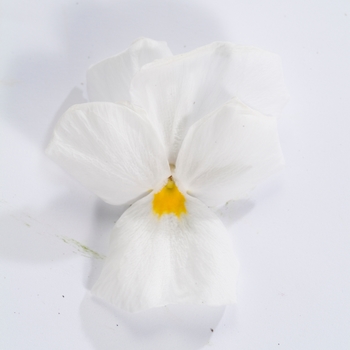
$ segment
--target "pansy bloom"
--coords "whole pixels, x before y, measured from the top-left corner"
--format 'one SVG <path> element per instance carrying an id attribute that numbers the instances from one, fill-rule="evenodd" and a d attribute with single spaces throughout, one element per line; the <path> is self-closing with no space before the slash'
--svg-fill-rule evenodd
<path id="1" fill-rule="evenodd" d="M 173 56 L 165 43 L 142 38 L 121 54 L 107 59 L 91 67 L 87 75 L 88 96 L 92 102 L 73 106 L 59 120 L 47 150 L 50 157 L 104 201 L 113 205 L 133 202 L 113 228 L 108 255 L 100 276 L 92 290 L 94 294 L 123 309 L 134 311 L 175 303 L 196 303 L 210 305 L 230 304 L 234 302 L 238 263 L 234 255 L 230 238 L 223 224 L 210 208 L 224 205 L 227 201 L 241 199 L 258 183 L 281 167 L 283 159 L 279 143 L 276 120 L 288 98 L 283 78 L 279 56 L 260 49 L 235 45 L 223 42 L 216 42 L 185 54 Z"/>

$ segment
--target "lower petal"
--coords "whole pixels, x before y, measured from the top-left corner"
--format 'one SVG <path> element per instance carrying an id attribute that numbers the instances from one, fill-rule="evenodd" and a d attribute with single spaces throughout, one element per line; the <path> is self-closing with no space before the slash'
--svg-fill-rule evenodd
<path id="1" fill-rule="evenodd" d="M 186 213 L 178 217 L 173 214 L 164 214 L 160 216 L 152 210 L 154 193 L 151 194 L 135 203 L 126 211 L 117 223 L 112 234 L 109 253 L 101 274 L 93 289 L 94 294 L 120 308 L 133 312 L 174 303 L 190 303 L 212 305 L 230 304 L 235 302 L 235 287 L 238 268 L 238 263 L 233 253 L 232 246 L 229 235 L 219 218 L 197 199 L 186 196 Z"/>

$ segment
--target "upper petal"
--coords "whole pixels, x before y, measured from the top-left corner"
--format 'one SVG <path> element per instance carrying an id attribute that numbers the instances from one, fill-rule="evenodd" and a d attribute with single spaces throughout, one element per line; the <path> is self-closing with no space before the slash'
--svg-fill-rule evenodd
<path id="1" fill-rule="evenodd" d="M 113 204 L 122 204 L 139 196 L 154 188 L 167 178 L 170 173 L 169 165 L 165 156 L 165 152 L 149 122 L 140 117 L 135 111 L 125 106 L 111 103 L 90 103 L 73 106 L 64 114 L 56 125 L 52 139 L 46 151 L 48 155 L 84 185 L 108 203 Z"/>
<path id="2" fill-rule="evenodd" d="M 213 305 L 229 304 L 235 302 L 235 287 L 238 267 L 238 263 L 233 254 L 232 243 L 225 228 L 216 215 L 197 199 L 186 196 L 186 204 L 187 212 L 179 218 L 172 214 L 165 214 L 160 217 L 152 211 L 152 201 L 154 194 L 152 193 L 135 203 L 124 213 L 117 223 L 113 231 L 108 255 L 101 274 L 93 289 L 94 294 L 123 309 L 134 311 L 175 303 L 191 303 Z"/>
<path id="3" fill-rule="evenodd" d="M 167 57 L 172 55 L 165 42 L 160 42 L 146 38 L 141 38 L 136 41 L 125 51 L 113 57 L 104 60 L 90 67 L 87 73 L 87 86 L 90 101 L 98 101 L 117 102 L 125 100 L 130 100 L 129 92 L 131 80 L 137 71 L 144 65 L 157 59 Z"/>
<path id="4" fill-rule="evenodd" d="M 275 118 L 266 116 L 248 107 L 238 100 L 234 99 L 210 115 L 204 118 L 193 125 L 186 136 L 176 162 L 176 172 L 175 176 L 187 190 L 190 194 L 200 199 L 209 206 L 216 206 L 221 205 L 230 200 L 241 198 L 258 183 L 280 168 L 284 162 L 279 143 L 277 126 Z"/>
<path id="5" fill-rule="evenodd" d="M 167 149 L 169 162 L 174 163 L 182 141 L 189 127 L 200 118 L 212 112 L 234 97 L 238 97 L 247 105 L 267 115 L 278 115 L 288 99 L 279 56 L 257 48 L 238 46 L 228 43 L 217 42 L 210 45 L 202 47 L 186 54 L 174 56 L 151 63 L 145 66 L 137 73 L 132 81 L 131 87 L 132 101 L 146 109 L 153 124 L 157 126 L 158 131 Z"/>

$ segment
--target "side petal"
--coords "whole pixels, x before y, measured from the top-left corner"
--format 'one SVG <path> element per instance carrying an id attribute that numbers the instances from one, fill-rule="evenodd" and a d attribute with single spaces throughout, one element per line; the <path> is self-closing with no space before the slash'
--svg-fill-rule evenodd
<path id="1" fill-rule="evenodd" d="M 129 92 L 131 80 L 137 71 L 144 65 L 158 59 L 173 55 L 165 42 L 160 42 L 146 38 L 140 38 L 132 44 L 130 48 L 115 56 L 102 61 L 90 67 L 87 73 L 87 87 L 90 101 L 96 101 L 117 102 L 130 100 Z"/>
<path id="2" fill-rule="evenodd" d="M 241 198 L 261 181 L 271 174 L 277 171 L 284 163 L 278 137 L 278 132 L 275 118 L 266 116 L 248 107 L 236 99 L 234 99 L 212 114 L 202 119 L 192 126 L 185 138 L 176 163 L 176 172 L 175 177 L 190 194 L 201 200 L 209 206 L 216 206 L 221 205 L 230 200 Z"/>
<path id="3" fill-rule="evenodd" d="M 132 81 L 131 88 L 132 99 L 133 103 L 142 106 L 148 113 L 149 117 L 158 130 L 167 149 L 169 161 L 174 164 L 183 139 L 188 129 L 194 122 L 212 112 L 234 97 L 238 97 L 247 105 L 267 115 L 278 115 L 288 99 L 288 94 L 284 82 L 281 64 L 279 56 L 257 48 L 238 46 L 228 43 L 217 42 L 210 45 L 202 47 L 186 54 L 174 56 L 151 63 L 145 66 L 137 73 Z"/>
<path id="4" fill-rule="evenodd" d="M 153 192 L 151 194 L 133 204 L 118 221 L 113 231 L 108 255 L 101 274 L 92 291 L 97 296 L 111 303 L 120 308 L 133 312 L 174 303 L 190 303 L 212 305 L 230 304 L 235 302 L 235 287 L 238 267 L 238 263 L 234 256 L 229 235 L 222 223 L 205 205 L 195 198 L 186 197 L 187 214 L 183 214 L 180 218 L 172 214 L 166 214 L 159 217 L 152 212 L 152 204 Z"/>
<path id="5" fill-rule="evenodd" d="M 125 106 L 112 103 L 89 103 L 72 106 L 61 118 L 55 128 L 53 137 L 46 151 L 48 155 L 84 185 L 108 203 L 113 204 L 121 204 L 138 197 L 156 187 L 161 181 L 165 181 L 170 173 L 169 165 L 166 158 L 165 153 L 150 124 L 131 109 Z"/>

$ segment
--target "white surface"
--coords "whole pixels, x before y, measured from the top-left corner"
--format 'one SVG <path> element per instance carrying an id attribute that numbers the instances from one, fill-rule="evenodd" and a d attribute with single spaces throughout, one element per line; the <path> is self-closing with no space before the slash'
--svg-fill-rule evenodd
<path id="1" fill-rule="evenodd" d="M 7 0 L 2 3 L 1 24 L 1 211 L 0 279 L 1 283 L 1 349 L 253 349 L 348 349 L 350 345 L 350 214 L 349 167 L 350 87 L 350 4 L 347 0 L 247 1 L 216 0 L 139 1 L 104 1 L 60 0 L 54 2 Z M 222 211 L 223 219 L 230 229 L 241 266 L 238 289 L 238 304 L 233 307 L 208 309 L 194 307 L 168 307 L 130 315 L 112 308 L 90 297 L 88 293 L 102 266 L 102 259 L 92 257 L 71 240 L 62 241 L 62 236 L 81 242 L 100 254 L 105 253 L 111 228 L 125 207 L 115 208 L 103 203 L 67 175 L 42 153 L 57 119 L 70 105 L 85 101 L 85 73 L 89 65 L 123 50 L 139 35 L 167 41 L 173 53 L 181 53 L 216 40 L 224 40 L 263 48 L 281 54 L 286 79 L 292 98 L 279 123 L 281 143 L 287 163 L 285 170 L 258 188 L 248 201 L 232 203 Z"/>

